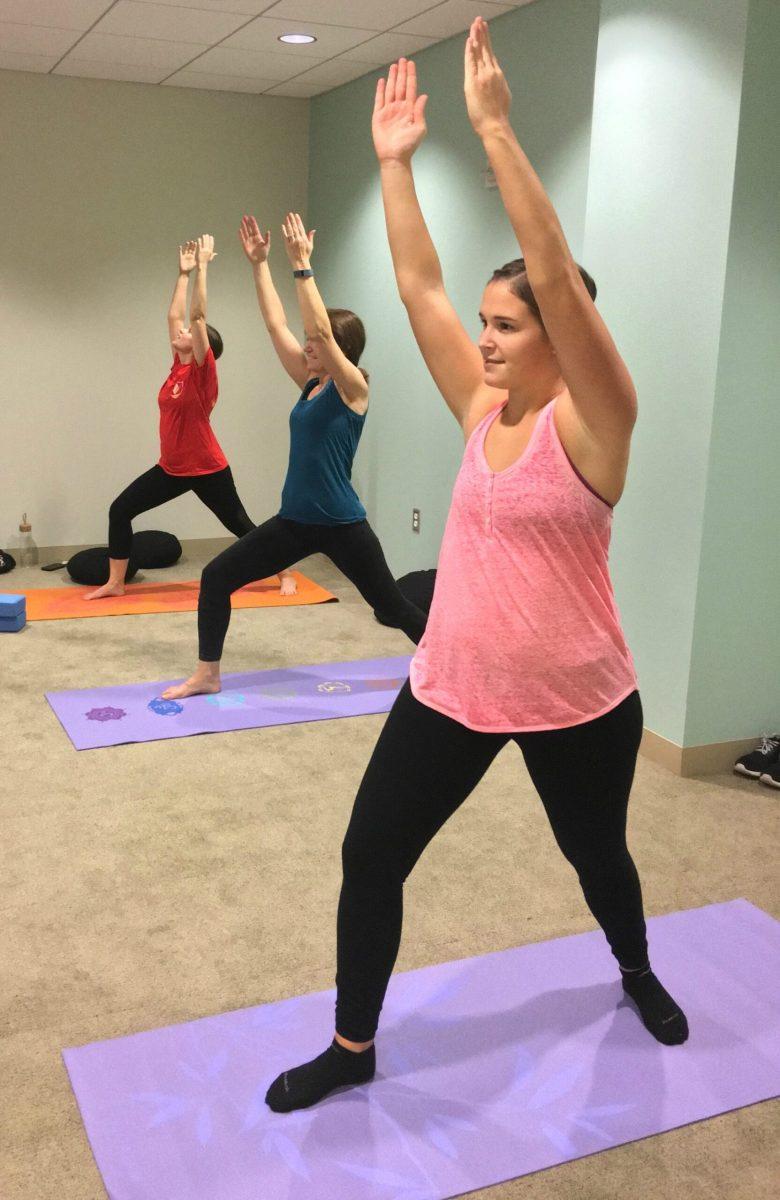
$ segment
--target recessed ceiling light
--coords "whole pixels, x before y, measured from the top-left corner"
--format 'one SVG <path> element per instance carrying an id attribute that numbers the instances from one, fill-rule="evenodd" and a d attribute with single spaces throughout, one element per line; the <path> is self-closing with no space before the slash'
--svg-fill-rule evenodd
<path id="1" fill-rule="evenodd" d="M 317 38 L 312 35 L 304 33 L 290 33 L 279 36 L 278 40 L 284 43 L 291 44 L 308 44 L 316 42 Z"/>

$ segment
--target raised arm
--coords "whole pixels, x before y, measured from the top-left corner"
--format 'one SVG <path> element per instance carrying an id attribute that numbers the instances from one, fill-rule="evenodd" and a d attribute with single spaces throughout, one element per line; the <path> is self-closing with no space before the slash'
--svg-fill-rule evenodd
<path id="1" fill-rule="evenodd" d="M 314 230 L 307 234 L 299 214 L 289 212 L 282 227 L 287 255 L 295 274 L 298 303 L 307 340 L 316 344 L 319 360 L 333 379 L 343 400 L 358 411 L 366 411 L 369 387 L 362 371 L 346 357 L 334 338 L 330 320 L 312 273 L 310 264 L 314 241 Z"/>
<path id="2" fill-rule="evenodd" d="M 252 268 L 257 297 L 262 317 L 277 355 L 284 369 L 300 388 L 304 387 L 310 375 L 302 347 L 288 326 L 284 309 L 273 282 L 268 261 L 271 239 L 270 230 L 263 236 L 255 217 L 245 215 L 242 220 L 239 235 L 244 252 Z"/>
<path id="3" fill-rule="evenodd" d="M 445 292 L 440 262 L 423 217 L 414 185 L 411 162 L 412 156 L 427 132 L 424 115 L 427 96 L 418 96 L 415 64 L 402 59 L 390 68 L 387 80 L 380 79 L 377 85 L 372 124 L 373 141 L 379 162 L 387 232 L 400 297 L 406 308 L 415 338 L 435 383 L 458 421 L 465 426 L 470 407 L 487 390 L 484 384 L 481 353 L 468 335 Z"/>
<path id="4" fill-rule="evenodd" d="M 197 243 L 193 241 L 188 241 L 179 247 L 179 272 L 167 316 L 169 339 L 172 343 L 186 323 L 186 312 L 187 292 L 189 276 L 195 267 Z"/>
<path id="5" fill-rule="evenodd" d="M 209 344 L 206 324 L 207 302 L 207 293 L 206 280 L 208 263 L 216 257 L 213 235 L 203 234 L 197 241 L 195 278 L 190 307 L 190 327 L 192 338 L 194 358 L 198 366 L 202 366 L 208 352 Z"/>
<path id="6" fill-rule="evenodd" d="M 492 47 L 486 22 L 479 17 L 472 24 L 465 51 L 465 93 L 469 118 L 484 146 L 496 176 L 502 199 L 525 260 L 527 275 L 579 419 L 595 441 L 609 452 L 624 449 L 636 419 L 636 395 L 630 374 L 586 288 L 567 243 L 557 215 L 539 179 L 518 142 L 509 121 L 511 94 Z"/>

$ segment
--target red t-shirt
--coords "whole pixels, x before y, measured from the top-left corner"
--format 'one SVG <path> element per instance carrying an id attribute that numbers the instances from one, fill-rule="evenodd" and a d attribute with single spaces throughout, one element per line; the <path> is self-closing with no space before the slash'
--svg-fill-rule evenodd
<path id="1" fill-rule="evenodd" d="M 203 364 L 199 367 L 194 359 L 189 363 L 183 364 L 176 353 L 171 370 L 159 393 L 161 455 L 158 463 L 168 474 L 183 476 L 209 474 L 226 468 L 228 464 L 209 422 L 209 416 L 217 401 L 218 387 L 216 363 L 210 347 Z"/>

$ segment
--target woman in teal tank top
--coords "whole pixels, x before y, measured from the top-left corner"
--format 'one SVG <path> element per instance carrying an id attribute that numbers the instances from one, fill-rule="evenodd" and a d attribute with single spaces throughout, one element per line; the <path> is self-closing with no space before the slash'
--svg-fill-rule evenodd
<path id="1" fill-rule="evenodd" d="M 358 365 L 365 343 L 363 323 L 347 309 L 325 309 L 310 265 L 315 232 L 307 234 L 299 214 L 289 212 L 282 227 L 286 251 L 295 276 L 298 301 L 306 338 L 303 347 L 290 329 L 269 269 L 270 230 L 263 237 L 255 217 L 243 217 L 240 235 L 246 257 L 251 264 L 260 311 L 280 362 L 302 392 L 290 415 L 290 455 L 279 514 L 257 527 L 209 563 L 202 573 L 198 612 L 199 661 L 191 678 L 163 693 L 166 699 L 220 691 L 220 661 L 231 612 L 230 594 L 249 583 L 275 575 L 312 553 L 324 553 L 345 574 L 385 623 L 402 629 L 416 644 L 423 635 L 427 616 L 402 595 L 386 563 L 383 551 L 351 482 L 352 465 L 368 410 L 368 376 Z"/>

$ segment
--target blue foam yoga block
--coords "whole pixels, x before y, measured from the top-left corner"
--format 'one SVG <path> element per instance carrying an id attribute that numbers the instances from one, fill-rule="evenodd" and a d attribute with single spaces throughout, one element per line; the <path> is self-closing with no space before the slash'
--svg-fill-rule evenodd
<path id="1" fill-rule="evenodd" d="M 0 632 L 16 632 L 22 629 L 26 623 L 26 596 L 17 594 L 0 594 Z"/>

